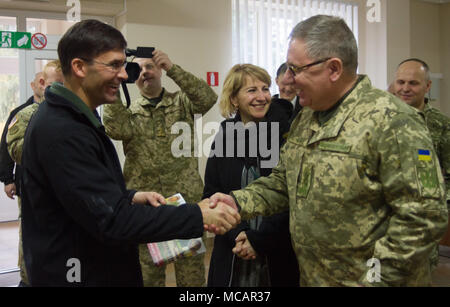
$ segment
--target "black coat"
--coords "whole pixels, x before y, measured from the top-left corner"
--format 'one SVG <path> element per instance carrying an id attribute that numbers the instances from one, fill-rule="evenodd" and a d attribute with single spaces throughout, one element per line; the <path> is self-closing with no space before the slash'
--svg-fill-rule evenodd
<path id="1" fill-rule="evenodd" d="M 7 147 L 7 133 L 9 125 L 12 120 L 19 111 L 28 106 L 34 103 L 34 99 L 32 95 L 25 103 L 12 110 L 5 124 L 2 135 L 0 145 L 0 181 L 7 185 L 15 182 L 16 188 L 16 195 L 20 196 L 21 194 L 20 180 L 21 176 L 21 165 L 15 165 L 15 163 L 10 156 Z M 14 166 L 16 166 L 15 173 L 14 170 Z"/>
<path id="2" fill-rule="evenodd" d="M 27 272 L 32 286 L 142 286 L 142 277 L 138 255 L 138 243 L 162 241 L 177 238 L 192 238 L 201 236 L 203 232 L 203 221 L 199 207 L 195 205 L 153 207 L 141 205 L 132 205 L 131 200 L 135 193 L 126 189 L 119 161 L 114 147 L 94 113 L 76 96 L 61 85 L 55 83 L 45 91 L 46 101 L 42 103 L 32 118 L 26 131 L 22 158 L 24 191 L 22 196 L 23 234 L 23 248 Z M 81 266 L 81 282 L 71 283 L 67 280 L 67 275 L 75 276 L 73 259 L 78 260 Z"/>
<path id="3" fill-rule="evenodd" d="M 302 108 L 299 102 L 299 98 L 297 95 L 295 102 L 295 108 L 290 101 L 280 98 L 278 94 L 272 97 L 272 102 L 270 108 L 276 110 L 272 112 L 274 117 L 276 117 L 272 119 L 275 121 L 280 121 L 281 130 L 289 130 L 291 124 L 295 118 Z M 284 120 L 287 118 L 289 120 Z"/>
<path id="4" fill-rule="evenodd" d="M 208 277 L 208 287 L 229 286 L 232 272 L 233 255 L 232 250 L 235 245 L 235 238 L 241 231 L 245 231 L 250 242 L 259 256 L 267 256 L 271 286 L 299 286 L 299 278 L 298 264 L 291 243 L 289 228 L 289 212 L 283 213 L 264 218 L 259 230 L 250 230 L 248 222 L 244 221 L 234 229 L 224 235 L 215 236 Z M 256 164 L 256 160 L 248 157 L 234 158 L 213 156 L 208 159 L 205 174 L 205 184 L 203 198 L 209 197 L 215 193 L 220 192 L 228 194 L 232 191 L 241 189 L 241 176 L 244 166 L 248 167 Z M 288 118 L 279 107 L 271 107 L 266 116 L 266 121 L 270 122 L 274 119 L 287 121 Z M 223 139 L 230 138 L 237 142 L 237 135 L 231 136 L 226 134 L 226 123 L 240 122 L 239 114 L 233 119 L 224 120 L 221 124 L 221 129 L 224 134 Z M 271 172 L 271 168 L 261 168 L 261 176 L 268 176 Z M 281 136 L 285 134 L 287 130 L 279 130 L 280 143 L 282 143 Z M 212 151 L 216 148 L 217 137 L 212 146 Z"/>

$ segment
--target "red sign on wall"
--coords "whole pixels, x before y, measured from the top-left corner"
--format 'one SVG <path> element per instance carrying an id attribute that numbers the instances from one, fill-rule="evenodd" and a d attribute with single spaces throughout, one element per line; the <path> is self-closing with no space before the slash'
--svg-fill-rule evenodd
<path id="1" fill-rule="evenodd" d="M 218 72 L 207 72 L 207 82 L 209 86 L 218 86 L 219 84 L 219 77 Z"/>
<path id="2" fill-rule="evenodd" d="M 35 49 L 42 49 L 46 47 L 47 43 L 47 38 L 44 34 L 40 33 L 36 33 L 32 35 L 31 39 L 31 43 Z"/>

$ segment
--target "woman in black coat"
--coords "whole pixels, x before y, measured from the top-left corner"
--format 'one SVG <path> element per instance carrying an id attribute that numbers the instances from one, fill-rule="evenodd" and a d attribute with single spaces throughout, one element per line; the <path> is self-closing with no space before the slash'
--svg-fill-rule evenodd
<path id="1" fill-rule="evenodd" d="M 222 114 L 229 119 L 223 121 L 213 144 L 206 168 L 203 198 L 207 198 L 217 192 L 227 193 L 244 187 L 261 176 L 268 176 L 278 161 L 279 147 L 282 142 L 281 136 L 286 133 L 285 129 L 280 130 L 280 120 L 289 120 L 281 109 L 275 106 L 270 106 L 271 98 L 269 89 L 271 80 L 265 69 L 249 64 L 234 66 L 226 77 L 220 103 Z M 291 244 L 289 229 L 289 212 L 284 212 L 270 217 L 258 217 L 249 221 L 244 221 L 225 235 L 217 235 L 215 238 L 208 278 L 208 286 L 298 286 L 299 282 L 298 265 Z M 239 258 L 232 250 L 239 246 L 243 250 L 237 253 L 245 259 Z M 234 118 L 229 117 L 236 114 Z M 266 142 L 261 142 L 265 138 Z"/>

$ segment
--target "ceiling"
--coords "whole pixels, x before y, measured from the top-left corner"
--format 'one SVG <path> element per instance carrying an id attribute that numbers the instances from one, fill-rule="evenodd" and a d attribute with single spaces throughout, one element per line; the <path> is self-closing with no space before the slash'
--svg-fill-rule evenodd
<path id="1" fill-rule="evenodd" d="M 420 0 L 418 1 L 427 2 L 439 4 L 450 3 L 450 0 Z"/>
<path id="2" fill-rule="evenodd" d="M 0 0 L 0 9 L 22 10 L 33 11 L 58 12 L 67 12 L 69 8 L 67 5 L 67 0 Z M 82 14 L 98 15 L 103 16 L 114 16 L 123 11 L 125 0 L 82 0 L 80 5 Z"/>

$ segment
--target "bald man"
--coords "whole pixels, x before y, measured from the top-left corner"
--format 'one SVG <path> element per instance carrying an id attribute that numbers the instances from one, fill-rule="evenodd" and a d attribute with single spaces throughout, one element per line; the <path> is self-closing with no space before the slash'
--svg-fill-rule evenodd
<path id="1" fill-rule="evenodd" d="M 394 94 L 411 106 L 423 112 L 425 115 L 427 126 L 430 131 L 433 141 L 444 176 L 447 192 L 447 203 L 450 197 L 449 191 L 450 185 L 450 118 L 435 108 L 432 108 L 425 96 L 430 90 L 432 82 L 430 78 L 429 66 L 423 61 L 419 59 L 409 59 L 402 62 L 398 67 L 393 87 Z"/>
<path id="2" fill-rule="evenodd" d="M 395 95 L 411 106 L 423 112 L 425 116 L 427 126 L 430 132 L 434 146 L 436 150 L 443 175 L 445 180 L 447 197 L 446 195 L 448 209 L 450 209 L 450 118 L 438 110 L 432 107 L 425 96 L 430 90 L 432 82 L 430 76 L 429 66 L 423 61 L 419 59 L 413 58 L 404 61 L 398 66 L 395 80 L 393 84 L 393 90 Z M 431 261 L 432 270 L 437 266 L 439 258 L 437 250 L 433 255 Z"/>
<path id="3" fill-rule="evenodd" d="M 44 100 L 45 89 L 50 86 L 55 82 L 63 83 L 64 80 L 60 60 L 53 60 L 44 65 L 42 77 L 34 84 L 36 92 L 40 98 L 35 103 L 28 106 L 16 114 L 16 116 L 12 119 L 12 123 L 8 126 L 7 139 L 7 145 L 8 151 L 11 157 L 17 164 L 21 164 L 22 147 L 26 128 L 31 117 L 38 108 L 39 104 Z M 16 129 L 9 129 L 15 125 Z"/>

